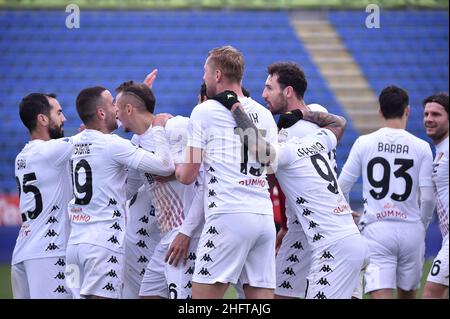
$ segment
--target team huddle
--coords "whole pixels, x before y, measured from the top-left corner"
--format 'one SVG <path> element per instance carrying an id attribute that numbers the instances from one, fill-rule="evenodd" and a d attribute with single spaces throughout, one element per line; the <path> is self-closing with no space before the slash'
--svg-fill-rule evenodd
<path id="1" fill-rule="evenodd" d="M 165 298 L 176 299 L 199 298 L 222 298 L 230 285 L 235 286 L 239 298 L 258 299 L 282 298 L 333 299 L 361 298 L 363 291 L 375 298 L 392 298 L 395 289 L 399 298 L 414 298 L 420 281 L 424 259 L 425 233 L 436 205 L 443 240 L 441 249 L 428 276 L 423 297 L 447 299 L 449 270 L 448 241 L 448 95 L 442 92 L 424 100 L 424 121 L 426 132 L 436 146 L 435 160 L 429 145 L 405 130 L 410 111 L 408 94 L 397 86 L 388 86 L 379 94 L 380 112 L 386 127 L 357 139 L 338 177 L 335 156 L 339 151 L 338 142 L 345 132 L 346 121 L 317 104 L 307 105 L 303 98 L 308 85 L 303 70 L 293 62 L 278 62 L 270 65 L 262 96 L 268 108 L 257 103 L 241 85 L 244 71 L 243 55 L 230 45 L 210 50 L 204 66 L 204 82 L 199 99 L 189 118 L 155 113 L 155 97 L 151 88 L 158 71 L 151 72 L 141 84 L 129 80 L 117 87 L 115 97 L 102 86 L 85 88 L 77 95 L 76 108 L 83 125 L 78 134 L 64 138 L 63 126 L 66 119 L 54 94 L 31 93 L 20 102 L 20 118 L 30 133 L 31 139 L 16 157 L 15 174 L 18 185 L 23 223 L 13 253 L 11 275 L 14 298 Z M 276 185 L 283 192 L 286 204 L 284 224 L 276 231 L 269 189 Z M 360 175 L 363 181 L 364 213 L 359 215 L 349 206 L 348 195 Z M 135 133 L 130 141 L 113 134 L 119 121 L 126 132 Z M 278 124 L 272 115 L 279 115 Z"/>

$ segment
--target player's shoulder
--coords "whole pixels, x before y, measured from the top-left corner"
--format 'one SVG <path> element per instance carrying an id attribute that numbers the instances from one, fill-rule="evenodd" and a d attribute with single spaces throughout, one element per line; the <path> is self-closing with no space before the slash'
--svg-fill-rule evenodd
<path id="1" fill-rule="evenodd" d="M 309 111 L 318 112 L 323 112 L 328 113 L 328 111 L 325 107 L 321 105 L 316 103 L 311 103 L 313 104 L 308 104 L 307 107 L 311 110 Z"/>
<path id="2" fill-rule="evenodd" d="M 187 117 L 182 116 L 178 115 L 169 119 L 166 124 L 165 129 L 167 131 L 182 129 L 184 129 L 188 126 L 189 120 L 189 118 Z"/>

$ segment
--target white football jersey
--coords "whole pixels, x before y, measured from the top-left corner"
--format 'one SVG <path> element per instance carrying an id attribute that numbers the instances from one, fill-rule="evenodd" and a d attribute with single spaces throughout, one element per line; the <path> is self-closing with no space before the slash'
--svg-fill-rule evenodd
<path id="1" fill-rule="evenodd" d="M 421 222 L 421 216 L 419 202 L 419 187 L 431 187 L 432 154 L 429 144 L 404 130 L 384 127 L 368 135 L 361 136 L 355 141 L 341 174 L 345 180 L 353 180 L 359 177 L 362 172 L 364 205 L 365 211 L 359 222 L 363 225 L 377 221 L 390 220 L 409 222 Z"/>
<path id="2" fill-rule="evenodd" d="M 18 236 L 12 259 L 12 265 L 29 259 L 64 255 L 69 233 L 69 223 L 67 211 L 67 205 L 72 196 L 72 185 L 70 177 L 69 162 L 73 147 L 68 138 L 47 141 L 37 140 L 29 141 L 15 159 L 15 174 L 19 189 L 20 207 L 23 223 Z"/>
<path id="3" fill-rule="evenodd" d="M 304 120 L 300 120 L 295 124 L 288 128 L 284 128 L 279 131 L 278 138 L 278 142 L 281 143 L 285 142 L 295 137 L 302 138 L 319 130 L 320 128 L 317 124 Z M 335 148 L 329 152 L 328 155 L 332 168 L 337 172 L 336 155 L 336 150 Z M 323 112 L 328 113 L 327 109 L 322 106 L 318 104 L 309 104 L 307 107 L 312 111 L 319 112 Z M 292 223 L 289 216 L 295 216 L 295 212 L 289 212 L 290 208 L 288 203 L 286 203 L 286 216 L 288 220 L 288 225 Z"/>
<path id="4" fill-rule="evenodd" d="M 73 137 L 74 148 L 72 156 L 72 174 L 75 197 L 69 202 L 69 214 L 72 228 L 69 240 L 70 244 L 88 243 L 100 246 L 116 251 L 123 251 L 125 231 L 125 203 L 126 199 L 125 184 L 128 168 L 136 169 L 144 155 L 145 151 L 138 148 L 129 141 L 113 134 L 105 134 L 96 130 L 87 129 Z"/>
<path id="5" fill-rule="evenodd" d="M 439 223 L 442 236 L 444 238 L 448 235 L 449 227 L 449 137 L 448 137 L 436 146 L 436 155 L 433 163 L 432 178 L 434 188 L 436 196 L 436 207 L 439 220 Z"/>
<path id="6" fill-rule="evenodd" d="M 203 161 L 205 173 L 205 192 L 204 203 L 205 215 L 224 213 L 240 213 L 273 214 L 271 201 L 269 195 L 266 177 L 266 168 L 259 163 L 240 140 L 240 135 L 241 130 L 236 128 L 236 123 L 230 111 L 218 102 L 214 100 L 207 100 L 201 104 L 197 105 L 192 112 L 189 124 L 189 131 L 188 146 L 203 149 L 204 153 Z M 268 142 L 277 143 L 277 128 L 271 113 L 265 108 L 250 98 L 238 97 L 244 110 Z"/>
<path id="7" fill-rule="evenodd" d="M 336 147 L 337 141 L 335 135 L 327 129 L 322 129 L 303 138 L 294 137 L 280 146 L 277 153 L 278 165 L 276 176 L 286 197 L 286 202 L 295 214 L 290 219 L 296 218 L 300 223 L 312 248 L 320 247 L 352 234 L 359 233 L 351 215 L 351 210 L 338 185 L 336 175 L 328 157 L 328 152 Z"/>
<path id="8" fill-rule="evenodd" d="M 175 180 L 162 183 L 154 180 L 151 174 L 145 173 L 142 176 L 146 183 L 150 196 L 152 202 L 154 206 L 159 227 L 162 235 L 166 235 L 169 232 L 174 231 L 180 227 L 191 204 L 195 194 L 195 188 L 199 185 L 196 183 L 189 185 L 185 185 Z M 175 163 L 180 163 L 184 161 L 184 149 L 186 145 L 189 118 L 177 116 L 168 120 L 165 127 L 166 137 L 168 139 L 172 157 Z M 158 147 L 153 138 L 149 128 L 143 135 L 133 135 L 132 142 L 146 150 L 154 152 Z"/>

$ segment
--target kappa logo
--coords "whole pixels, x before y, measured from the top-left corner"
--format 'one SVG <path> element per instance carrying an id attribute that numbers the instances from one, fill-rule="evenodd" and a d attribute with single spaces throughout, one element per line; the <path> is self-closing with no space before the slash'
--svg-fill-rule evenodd
<path id="1" fill-rule="evenodd" d="M 324 251 L 321 257 L 322 260 L 322 258 L 327 259 L 334 259 L 334 256 L 328 251 Z"/>
<path id="2" fill-rule="evenodd" d="M 114 210 L 112 218 L 117 217 L 121 217 L 121 214 L 119 210 Z"/>
<path id="3" fill-rule="evenodd" d="M 203 267 L 202 267 L 198 274 L 205 276 L 211 276 L 211 275 L 208 270 L 207 268 Z"/>
<path id="4" fill-rule="evenodd" d="M 208 207 L 210 209 L 216 207 L 217 207 L 215 203 L 216 202 L 212 202 Z"/>
<path id="5" fill-rule="evenodd" d="M 119 244 L 119 242 L 116 236 L 112 235 L 114 236 L 112 236 L 107 240 L 110 242 L 114 244 Z"/>
<path id="6" fill-rule="evenodd" d="M 300 224 L 300 223 L 297 219 L 293 222 L 291 223 L 293 224 Z"/>
<path id="7" fill-rule="evenodd" d="M 146 241 L 140 240 L 136 243 L 136 246 L 143 248 L 148 248 L 148 247 L 145 242 Z"/>
<path id="8" fill-rule="evenodd" d="M 115 270 L 111 269 L 107 274 L 106 272 L 106 276 L 109 276 L 114 278 L 118 278 L 117 274 L 116 274 Z"/>
<path id="9" fill-rule="evenodd" d="M 215 196 L 217 195 L 215 191 L 212 189 L 210 189 L 208 195 L 208 197 Z"/>
<path id="10" fill-rule="evenodd" d="M 53 292 L 63 293 L 67 293 L 67 291 L 63 285 L 58 285 L 57 287 Z"/>
<path id="11" fill-rule="evenodd" d="M 215 172 L 215 169 L 212 167 L 211 166 L 208 170 L 208 172 Z"/>
<path id="12" fill-rule="evenodd" d="M 366 204 L 367 206 L 368 202 L 367 198 L 363 198 L 363 204 Z"/>
<path id="13" fill-rule="evenodd" d="M 116 230 L 122 231 L 121 227 L 120 226 L 116 221 L 110 228 L 112 228 Z"/>
<path id="14" fill-rule="evenodd" d="M 211 177 L 210 181 L 207 183 L 210 184 L 218 183 L 218 181 L 216 177 L 214 176 L 212 177 Z"/>
<path id="15" fill-rule="evenodd" d="M 108 206 L 113 205 L 117 205 L 117 201 L 115 199 L 111 198 L 109 200 Z"/>
<path id="16" fill-rule="evenodd" d="M 109 260 L 106 262 L 111 263 L 118 264 L 118 260 L 117 260 L 116 256 L 111 256 Z"/>
<path id="17" fill-rule="evenodd" d="M 194 274 L 194 268 L 195 267 L 191 266 L 186 270 L 185 274 L 190 274 L 190 275 Z"/>
<path id="18" fill-rule="evenodd" d="M 135 233 L 140 235 L 142 236 L 145 236 L 150 237 L 146 229 L 142 228 L 140 229 Z"/>
<path id="19" fill-rule="evenodd" d="M 197 189 L 200 185 L 200 184 L 197 179 L 194 184 L 194 185 Z"/>
<path id="20" fill-rule="evenodd" d="M 216 248 L 212 240 L 208 240 L 206 244 L 205 243 L 204 247 L 211 248 Z"/>
<path id="21" fill-rule="evenodd" d="M 142 223 L 148 224 L 149 220 L 150 219 L 146 216 L 144 216 L 140 218 L 139 221 L 144 222 Z"/>
<path id="22" fill-rule="evenodd" d="M 54 216 L 50 216 L 47 222 L 45 223 L 48 224 L 58 223 L 58 221 Z"/>
<path id="23" fill-rule="evenodd" d="M 321 239 L 325 237 L 319 233 L 318 233 L 314 235 L 313 238 L 313 242 L 319 241 Z"/>
<path id="24" fill-rule="evenodd" d="M 320 268 L 320 272 L 331 272 L 333 271 L 329 265 L 323 265 L 321 269 Z"/>
<path id="25" fill-rule="evenodd" d="M 305 216 L 310 216 L 308 215 L 315 213 L 307 208 L 305 208 L 304 210 L 303 208 L 303 212 L 302 215 Z"/>
<path id="26" fill-rule="evenodd" d="M 282 273 L 282 274 L 286 274 L 290 276 L 296 276 L 295 272 L 294 272 L 292 267 L 287 267 Z"/>
<path id="27" fill-rule="evenodd" d="M 152 205 L 151 204 L 149 215 L 151 216 L 155 216 L 155 207 Z"/>
<path id="28" fill-rule="evenodd" d="M 54 243 L 50 243 L 47 247 L 45 251 L 51 250 L 50 251 L 59 249 L 59 247 Z"/>
<path id="29" fill-rule="evenodd" d="M 289 281 L 283 281 L 283 282 L 280 286 L 279 284 L 279 288 L 289 289 L 293 289 L 293 288 L 290 283 Z"/>
<path id="30" fill-rule="evenodd" d="M 201 259 L 201 261 L 212 262 L 213 262 L 213 261 L 209 254 L 205 254 Z"/>
<path id="31" fill-rule="evenodd" d="M 301 242 L 297 241 L 295 243 L 290 246 L 290 248 L 299 249 L 304 250 L 304 249 Z"/>
<path id="32" fill-rule="evenodd" d="M 146 263 L 148 262 L 148 258 L 145 256 L 140 256 L 137 262 L 140 263 Z"/>
<path id="33" fill-rule="evenodd" d="M 299 262 L 299 260 L 297 256 L 298 255 L 291 254 L 286 260 L 286 261 L 295 262 Z"/>
<path id="34" fill-rule="evenodd" d="M 110 291 L 115 291 L 115 289 L 111 283 L 109 283 L 102 288 L 102 289 Z"/>
<path id="35" fill-rule="evenodd" d="M 313 298 L 314 299 L 327 299 L 324 293 L 319 291 Z"/>
<path id="36" fill-rule="evenodd" d="M 59 258 L 58 260 L 54 265 L 63 266 L 67 265 L 66 264 L 64 259 L 63 258 Z"/>
<path id="37" fill-rule="evenodd" d="M 322 285 L 326 285 L 331 286 L 327 279 L 328 278 L 323 278 L 323 277 L 316 283 Z"/>
<path id="38" fill-rule="evenodd" d="M 209 234 L 219 234 L 214 226 L 210 226 L 210 227 L 206 233 Z"/>
<path id="39" fill-rule="evenodd" d="M 314 222 L 315 221 L 310 221 L 309 226 L 308 230 L 309 229 L 314 228 L 318 226 L 319 226 L 319 224 Z"/>
<path id="40" fill-rule="evenodd" d="M 53 278 L 56 279 L 65 279 L 65 274 L 62 272 L 58 272 L 58 274 Z"/>
<path id="41" fill-rule="evenodd" d="M 190 252 L 188 256 L 188 260 L 196 260 L 196 254 L 192 252 Z"/>
<path id="42" fill-rule="evenodd" d="M 191 281 L 189 281 L 184 288 L 186 288 L 191 289 L 192 287 Z"/>
<path id="43" fill-rule="evenodd" d="M 53 205 L 53 206 L 50 213 L 59 209 L 59 206 L 57 205 Z"/>
<path id="44" fill-rule="evenodd" d="M 142 268 L 141 273 L 140 271 L 140 276 L 144 276 L 145 274 L 145 268 Z"/>
<path id="45" fill-rule="evenodd" d="M 301 197 L 297 197 L 296 203 L 300 205 L 306 203 L 308 203 L 308 201 Z"/>
<path id="46" fill-rule="evenodd" d="M 48 231 L 44 237 L 54 237 L 59 235 L 54 231 L 56 230 L 50 229 L 52 230 L 48 230 Z"/>

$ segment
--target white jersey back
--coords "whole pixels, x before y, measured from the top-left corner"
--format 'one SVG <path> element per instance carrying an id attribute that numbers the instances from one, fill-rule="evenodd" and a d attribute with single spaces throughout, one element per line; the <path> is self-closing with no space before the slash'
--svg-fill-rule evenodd
<path id="1" fill-rule="evenodd" d="M 349 235 L 359 233 L 351 215 L 351 210 L 338 185 L 336 175 L 328 157 L 328 152 L 336 147 L 336 137 L 330 130 L 322 129 L 303 138 L 294 137 L 280 147 L 278 151 L 278 168 L 276 172 L 276 176 L 285 194 L 287 203 L 295 213 L 312 247 L 319 247 L 345 237 Z"/>
<path id="2" fill-rule="evenodd" d="M 162 235 L 166 235 L 169 231 L 173 231 L 179 228 L 185 218 L 185 213 L 188 211 L 195 193 L 196 184 L 184 185 L 175 180 L 162 183 L 154 180 L 151 174 L 146 173 L 142 175 L 146 182 L 149 193 L 154 206 L 159 227 Z M 168 120 L 165 127 L 166 137 L 168 139 L 172 158 L 176 164 L 184 162 L 184 151 L 187 139 L 187 131 L 189 118 L 177 116 Z M 155 152 L 158 146 L 155 142 L 150 132 L 151 126 L 143 135 L 133 135 L 132 142 L 149 151 Z"/>
<path id="3" fill-rule="evenodd" d="M 443 239 L 448 236 L 449 228 L 449 137 L 448 137 L 436 146 L 436 156 L 433 163 L 432 178 L 434 188 L 436 196 L 436 207 L 438 215 L 440 228 Z"/>
<path id="4" fill-rule="evenodd" d="M 247 147 L 241 143 L 239 135 L 240 131 L 236 127 L 236 123 L 230 111 L 215 100 L 209 100 L 197 105 L 192 112 L 189 124 L 189 131 L 188 146 L 204 149 L 205 191 L 204 204 L 205 214 L 240 213 L 273 214 L 271 201 L 269 195 L 266 177 L 266 168 L 258 163 L 252 154 L 249 154 Z M 245 111 L 257 128 L 261 130 L 267 141 L 275 143 L 277 139 L 277 128 L 271 113 L 265 108 L 250 98 L 238 97 Z"/>
<path id="5" fill-rule="evenodd" d="M 72 174 L 75 197 L 69 202 L 69 212 L 72 228 L 69 241 L 70 244 L 88 243 L 100 246 L 116 251 L 122 251 L 123 247 L 125 231 L 125 182 L 128 168 L 136 169 L 144 155 L 144 151 L 136 147 L 129 141 L 113 134 L 105 134 L 96 130 L 87 129 L 73 137 L 74 149 L 72 156 Z"/>
<path id="6" fill-rule="evenodd" d="M 294 137 L 302 138 L 310 134 L 311 134 L 320 129 L 320 128 L 317 124 L 304 120 L 300 120 L 295 124 L 288 128 L 284 128 L 279 131 L 278 138 L 278 142 L 282 143 L 287 141 Z M 336 155 L 336 149 L 332 149 L 328 155 L 333 169 L 337 172 Z M 322 106 L 318 104 L 310 104 L 306 106 L 311 110 L 309 111 L 319 112 L 323 112 L 328 113 L 327 109 Z"/>
<path id="7" fill-rule="evenodd" d="M 23 222 L 13 254 L 12 265 L 29 259 L 64 255 L 69 232 L 69 222 L 67 212 L 67 205 L 72 195 L 72 185 L 70 177 L 69 162 L 73 147 L 68 138 L 62 139 L 45 141 L 35 140 L 28 142 L 16 158 L 15 174 L 19 189 L 20 203 L 20 210 Z"/>
<path id="8" fill-rule="evenodd" d="M 348 158 L 343 168 L 343 174 L 348 174 L 353 177 L 359 177 L 362 171 L 364 205 L 365 211 L 359 223 L 365 224 L 385 220 L 391 220 L 409 222 L 421 222 L 419 203 L 419 187 L 431 186 L 432 153 L 429 144 L 402 129 L 382 128 L 375 132 L 360 137 L 355 141 Z"/>

